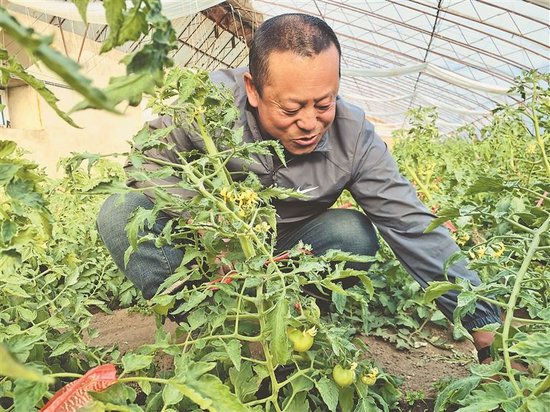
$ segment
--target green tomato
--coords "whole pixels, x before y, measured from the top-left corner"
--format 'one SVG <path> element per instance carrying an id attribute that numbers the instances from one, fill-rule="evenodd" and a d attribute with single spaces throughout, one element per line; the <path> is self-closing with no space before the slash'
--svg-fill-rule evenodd
<path id="1" fill-rule="evenodd" d="M 341 387 L 345 387 L 350 386 L 354 382 L 355 378 L 355 372 L 354 368 L 348 369 L 343 368 L 339 363 L 334 368 L 332 374 L 333 378 L 337 385 Z"/>
<path id="2" fill-rule="evenodd" d="M 299 352 L 305 352 L 309 350 L 312 346 L 314 341 L 314 337 L 316 333 L 315 327 L 305 331 L 301 331 L 298 329 L 291 327 L 287 331 L 289 339 L 292 342 L 294 351 Z"/>

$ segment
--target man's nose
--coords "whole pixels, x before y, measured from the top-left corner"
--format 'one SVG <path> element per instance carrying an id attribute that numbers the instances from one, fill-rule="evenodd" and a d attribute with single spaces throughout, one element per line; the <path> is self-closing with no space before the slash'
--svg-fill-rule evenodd
<path id="1" fill-rule="evenodd" d="M 308 132 L 312 131 L 316 128 L 317 124 L 317 114 L 315 108 L 304 108 L 297 122 L 298 127 L 303 130 Z"/>

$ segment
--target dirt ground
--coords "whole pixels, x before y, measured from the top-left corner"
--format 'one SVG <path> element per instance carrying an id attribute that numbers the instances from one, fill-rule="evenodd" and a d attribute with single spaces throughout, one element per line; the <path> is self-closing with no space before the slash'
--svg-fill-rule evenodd
<path id="1" fill-rule="evenodd" d="M 418 349 L 402 350 L 397 350 L 393 344 L 376 337 L 364 337 L 369 349 L 368 357 L 376 362 L 385 372 L 403 378 L 401 389 L 404 394 L 412 394 L 417 391 L 428 400 L 434 398 L 436 393 L 433 385 L 439 381 L 468 376 L 468 365 L 474 358 L 474 346 L 469 342 L 454 342 L 439 329 L 430 329 L 430 333 L 434 334 L 445 339 L 447 343 L 446 348 L 436 347 L 428 343 Z M 153 316 L 148 316 L 123 310 L 118 310 L 111 314 L 99 313 L 93 316 L 91 327 L 99 332 L 98 336 L 92 340 L 91 345 L 108 347 L 116 344 L 122 353 L 148 343 L 154 343 L 155 327 L 155 321 Z M 418 411 L 429 410 L 429 402 L 419 401 L 413 407 L 406 403 L 402 404 L 403 411 Z M 175 323 L 167 321 L 165 325 L 166 330 L 174 334 L 176 327 Z"/>

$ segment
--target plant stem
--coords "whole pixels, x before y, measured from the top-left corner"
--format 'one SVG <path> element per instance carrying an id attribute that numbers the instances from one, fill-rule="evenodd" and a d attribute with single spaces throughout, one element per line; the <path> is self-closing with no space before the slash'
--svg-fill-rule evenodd
<path id="1" fill-rule="evenodd" d="M 533 231 L 533 237 L 527 253 L 517 274 L 515 282 L 508 303 L 502 332 L 503 352 L 504 362 L 505 362 L 507 374 L 513 386 L 515 391 L 518 395 L 522 394 L 521 389 L 515 379 L 513 370 L 511 364 L 510 354 L 508 344 L 509 335 L 512 322 L 514 317 L 513 314 L 522 284 L 523 278 L 527 272 L 530 263 L 538 247 L 540 241 L 541 235 L 549 229 L 550 225 L 550 216 L 537 230 Z"/>
<path id="2" fill-rule="evenodd" d="M 217 175 L 223 182 L 225 186 L 230 186 L 232 182 L 232 178 L 226 168 L 216 156 L 218 155 L 218 151 L 210 135 L 206 129 L 203 118 L 200 113 L 194 118 L 196 118 L 200 133 L 205 145 L 206 152 L 211 156 L 214 156 L 211 159 L 217 171 Z M 256 251 L 252 242 L 247 235 L 239 235 L 237 236 L 246 259 L 250 259 L 256 255 Z"/>
<path id="3" fill-rule="evenodd" d="M 532 194 L 537 197 L 540 198 L 547 199 L 545 200 L 550 200 L 550 198 L 546 195 L 544 193 L 540 193 L 533 190 L 527 187 L 522 186 L 518 186 L 518 189 L 522 190 L 520 191 L 525 191 Z"/>
<path id="4" fill-rule="evenodd" d="M 550 321 L 541 320 L 533 319 L 529 319 L 517 317 L 513 316 L 513 321 L 529 324 L 533 324 L 550 325 Z"/>
<path id="5" fill-rule="evenodd" d="M 171 382 L 167 379 L 148 377 L 140 376 L 135 377 L 120 378 L 116 381 L 119 383 L 135 382 L 144 381 L 162 384 L 166 385 L 170 383 Z"/>
<path id="6" fill-rule="evenodd" d="M 550 389 L 550 375 L 547 375 L 546 377 L 533 392 L 533 396 L 537 396 L 545 392 L 549 389 Z"/>
<path id="7" fill-rule="evenodd" d="M 416 173 L 409 165 L 405 164 L 405 168 L 409 174 L 410 174 L 414 181 L 419 187 L 419 188 L 426 197 L 428 201 L 432 201 L 432 196 L 429 190 L 426 186 L 420 179 Z"/>
<path id="8" fill-rule="evenodd" d="M 249 342 L 258 342 L 262 341 L 262 336 L 248 336 L 242 335 L 238 333 L 231 333 L 233 334 L 217 335 L 207 336 L 197 339 L 187 340 L 184 342 L 176 344 L 175 346 L 185 346 L 196 343 L 202 341 L 212 340 L 217 339 L 221 340 L 226 339 L 236 339 Z"/>
<path id="9" fill-rule="evenodd" d="M 529 233 L 532 234 L 535 232 L 529 228 L 514 221 L 513 220 L 506 217 L 502 218 L 513 226 L 521 230 Z"/>
<path id="10" fill-rule="evenodd" d="M 477 299 L 479 299 L 487 302 L 500 307 L 507 308 L 508 306 L 507 304 L 500 302 L 494 299 L 489 298 L 482 295 L 478 295 L 476 294 Z"/>
<path id="11" fill-rule="evenodd" d="M 57 373 L 45 375 L 48 377 L 57 378 L 63 378 L 67 377 L 74 378 L 80 378 L 84 376 L 81 374 L 64 372 L 62 373 Z"/>
<path id="12" fill-rule="evenodd" d="M 532 112 L 532 119 L 534 123 L 535 136 L 539 147 L 540 148 L 547 176 L 550 177 L 550 165 L 545 149 L 545 145 L 544 140 L 540 133 L 539 124 L 539 120 L 537 114 L 535 110 L 535 105 L 533 104 L 531 108 Z M 534 92 L 533 96 L 533 100 L 535 100 L 536 95 Z"/>
<path id="13" fill-rule="evenodd" d="M 281 410 L 278 404 L 278 394 L 279 388 L 276 376 L 274 370 L 273 358 L 265 339 L 260 340 L 266 363 L 266 367 L 271 381 L 271 388 L 272 392 L 270 397 L 266 398 L 266 402 L 270 400 L 273 404 L 276 411 L 281 412 Z M 261 283 L 257 288 L 257 292 L 258 302 L 257 306 L 260 324 L 260 336 L 266 331 L 267 327 L 265 319 L 264 301 L 263 294 L 263 286 Z"/>

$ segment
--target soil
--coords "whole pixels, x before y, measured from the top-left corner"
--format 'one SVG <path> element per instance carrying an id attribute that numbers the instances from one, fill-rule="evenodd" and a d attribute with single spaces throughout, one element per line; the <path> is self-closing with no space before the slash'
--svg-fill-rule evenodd
<path id="1" fill-rule="evenodd" d="M 377 337 L 363 337 L 369 349 L 368 357 L 374 360 L 377 365 L 387 373 L 401 378 L 403 382 L 401 389 L 403 394 L 411 396 L 415 393 L 422 399 L 410 404 L 404 400 L 401 407 L 403 411 L 419 411 L 429 410 L 437 391 L 433 386 L 439 382 L 467 376 L 469 363 L 474 359 L 474 347 L 469 341 L 453 342 L 449 334 L 437 328 L 430 328 L 428 333 L 445 341 L 444 347 L 436 347 L 426 342 L 424 346 L 415 349 L 403 350 L 397 350 L 393 344 Z M 108 347 L 116 345 L 122 353 L 136 348 L 142 345 L 154 343 L 154 339 L 156 327 L 154 317 L 132 312 L 125 310 L 116 310 L 112 314 L 100 313 L 95 314 L 91 323 L 91 327 L 98 331 L 98 336 L 91 341 L 91 345 L 96 346 Z M 157 364 L 163 369 L 172 364 L 165 354 L 157 359 Z M 175 336 L 176 325 L 173 321 L 167 321 L 164 326 L 165 330 Z"/>

